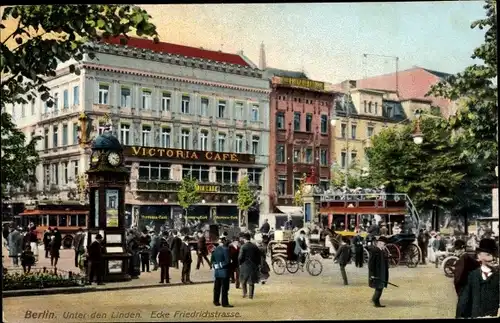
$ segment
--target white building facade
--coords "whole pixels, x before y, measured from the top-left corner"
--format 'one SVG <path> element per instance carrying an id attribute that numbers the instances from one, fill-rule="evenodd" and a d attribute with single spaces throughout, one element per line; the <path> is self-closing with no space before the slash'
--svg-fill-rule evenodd
<path id="1" fill-rule="evenodd" d="M 90 137 L 94 138 L 107 129 L 103 116 L 109 115 L 113 132 L 125 147 L 125 161 L 131 172 L 131 183 L 126 195 L 126 209 L 132 214 L 140 214 L 148 222 L 164 222 L 175 219 L 181 211 L 176 203 L 178 183 L 189 174 L 198 180 L 202 201 L 187 212 L 195 219 L 238 224 L 237 186 L 240 179 L 246 175 L 256 191 L 259 203 L 249 213 L 249 222 L 258 223 L 259 208 L 266 209 L 269 203 L 267 188 L 267 166 L 269 162 L 269 82 L 263 79 L 260 71 L 242 55 L 224 53 L 164 43 L 155 44 L 151 41 L 131 38 L 127 46 L 120 45 L 116 40 L 98 46 L 95 60 L 85 57 L 79 66 L 81 72 L 79 76 L 69 72 L 69 62 L 59 66 L 56 77 L 47 82 L 56 103 L 50 108 L 38 98 L 28 105 L 10 107 L 16 124 L 27 134 L 27 140 L 37 134 L 44 138 L 37 144 L 42 161 L 37 170 L 36 192 L 39 199 L 77 199 L 78 177 L 84 174 L 89 164 L 89 150 L 78 144 L 84 130 L 78 117 L 84 113 L 93 122 Z M 33 199 L 21 190 L 14 199 L 20 200 Z"/>

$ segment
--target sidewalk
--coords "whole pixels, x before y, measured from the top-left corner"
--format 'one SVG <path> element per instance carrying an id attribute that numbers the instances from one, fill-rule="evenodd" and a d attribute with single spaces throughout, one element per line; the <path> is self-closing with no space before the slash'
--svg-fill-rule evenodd
<path id="1" fill-rule="evenodd" d="M 100 286 L 94 285 L 82 287 L 58 288 L 31 290 L 26 290 L 4 291 L 2 296 L 7 297 L 49 294 L 70 293 L 76 293 L 96 291 L 104 291 L 147 288 L 167 286 L 173 286 L 182 285 L 181 278 L 181 264 L 180 269 L 170 268 L 170 284 L 159 284 L 160 278 L 160 270 L 141 273 L 138 279 L 133 279 L 129 281 L 108 283 Z M 191 279 L 195 284 L 206 283 L 211 283 L 213 280 L 212 273 L 207 264 L 196 271 L 196 256 L 193 251 L 193 261 L 191 273 Z M 71 271 L 75 273 L 80 273 L 80 269 L 74 266 L 74 251 L 70 249 L 60 250 L 61 257 L 58 262 L 57 269 L 65 271 Z M 45 258 L 43 249 L 40 249 L 40 255 L 36 267 L 39 268 L 45 267 L 52 268 L 50 264 L 50 258 Z M 7 250 L 3 248 L 4 264 L 7 269 L 13 268 L 11 260 L 8 256 Z"/>

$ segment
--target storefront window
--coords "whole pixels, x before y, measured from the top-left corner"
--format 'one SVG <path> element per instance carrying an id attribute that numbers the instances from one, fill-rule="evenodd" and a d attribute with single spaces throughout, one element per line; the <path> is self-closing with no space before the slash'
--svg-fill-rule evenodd
<path id="1" fill-rule="evenodd" d="M 229 183 L 236 184 L 237 184 L 238 174 L 238 168 L 226 167 L 217 167 L 216 170 L 216 180 L 218 183 L 231 184 Z"/>

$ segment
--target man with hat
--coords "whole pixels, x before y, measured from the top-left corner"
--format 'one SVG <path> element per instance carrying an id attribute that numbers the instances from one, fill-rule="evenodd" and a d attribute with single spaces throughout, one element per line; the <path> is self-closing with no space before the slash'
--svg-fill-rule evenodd
<path id="1" fill-rule="evenodd" d="M 357 268 L 362 268 L 363 266 L 364 257 L 363 238 L 360 231 L 359 227 L 356 227 L 356 235 L 352 238 L 352 242 L 354 249 L 355 260 L 355 264 Z"/>
<path id="2" fill-rule="evenodd" d="M 480 267 L 480 263 L 476 259 L 476 257 L 469 254 L 465 252 L 466 244 L 464 240 L 459 239 L 454 242 L 455 252 L 461 253 L 455 265 L 454 276 L 454 284 L 457 295 L 458 296 L 467 283 L 468 276 L 471 272 Z"/>
<path id="3" fill-rule="evenodd" d="M 242 288 L 244 298 L 247 298 L 247 286 L 249 287 L 248 292 L 248 298 L 253 299 L 254 293 L 254 288 L 255 284 L 259 282 L 259 267 L 261 260 L 261 254 L 259 248 L 254 244 L 250 240 L 251 238 L 249 233 L 243 233 L 243 244 L 240 249 L 240 252 L 238 257 L 238 261 L 240 265 L 240 280 Z"/>
<path id="4" fill-rule="evenodd" d="M 460 293 L 456 313 L 456 318 L 476 318 L 490 316 L 498 316 L 500 299 L 499 294 L 499 276 L 498 267 L 493 265 L 494 257 L 498 257 L 498 248 L 494 239 L 481 239 L 479 246 L 476 250 L 478 259 L 480 263 L 480 267 L 474 270 L 469 274 L 466 285 Z"/>
<path id="5" fill-rule="evenodd" d="M 212 253 L 211 257 L 211 261 L 214 271 L 214 286 L 213 303 L 215 306 L 230 307 L 234 307 L 229 304 L 228 295 L 230 284 L 230 278 L 229 273 L 230 261 L 229 250 L 226 244 L 226 237 L 222 236 L 224 237 L 220 237 L 219 244 Z"/>
<path id="6" fill-rule="evenodd" d="M 376 245 L 370 248 L 370 255 L 368 263 L 369 279 L 369 287 L 375 289 L 372 299 L 374 306 L 379 308 L 386 306 L 381 305 L 380 300 L 383 290 L 383 289 L 387 287 L 389 278 L 389 263 L 384 251 L 385 246 L 389 240 L 385 237 L 381 235 L 376 242 Z"/>
<path id="7" fill-rule="evenodd" d="M 97 234 L 94 241 L 89 245 L 88 250 L 88 257 L 87 257 L 89 264 L 89 284 L 91 284 L 95 276 L 95 280 L 98 285 L 103 285 L 104 264 L 103 257 L 104 252 L 104 248 L 102 244 L 103 238 L 101 234 Z"/>

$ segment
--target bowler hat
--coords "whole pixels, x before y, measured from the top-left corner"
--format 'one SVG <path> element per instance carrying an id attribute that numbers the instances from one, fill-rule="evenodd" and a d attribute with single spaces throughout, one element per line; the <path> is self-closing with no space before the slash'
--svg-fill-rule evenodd
<path id="1" fill-rule="evenodd" d="M 462 249 L 466 246 L 466 242 L 462 240 L 459 239 L 454 242 L 454 248 L 457 249 Z"/>
<path id="2" fill-rule="evenodd" d="M 496 255 L 498 250 L 496 243 L 494 239 L 485 238 L 485 239 L 480 240 L 479 245 L 478 249 L 477 247 L 476 250 L 478 252 L 484 252 L 489 253 L 493 255 Z"/>
<path id="3" fill-rule="evenodd" d="M 388 239 L 388 238 L 384 236 L 380 236 L 377 240 L 377 242 L 382 242 L 387 244 L 389 240 Z"/>

